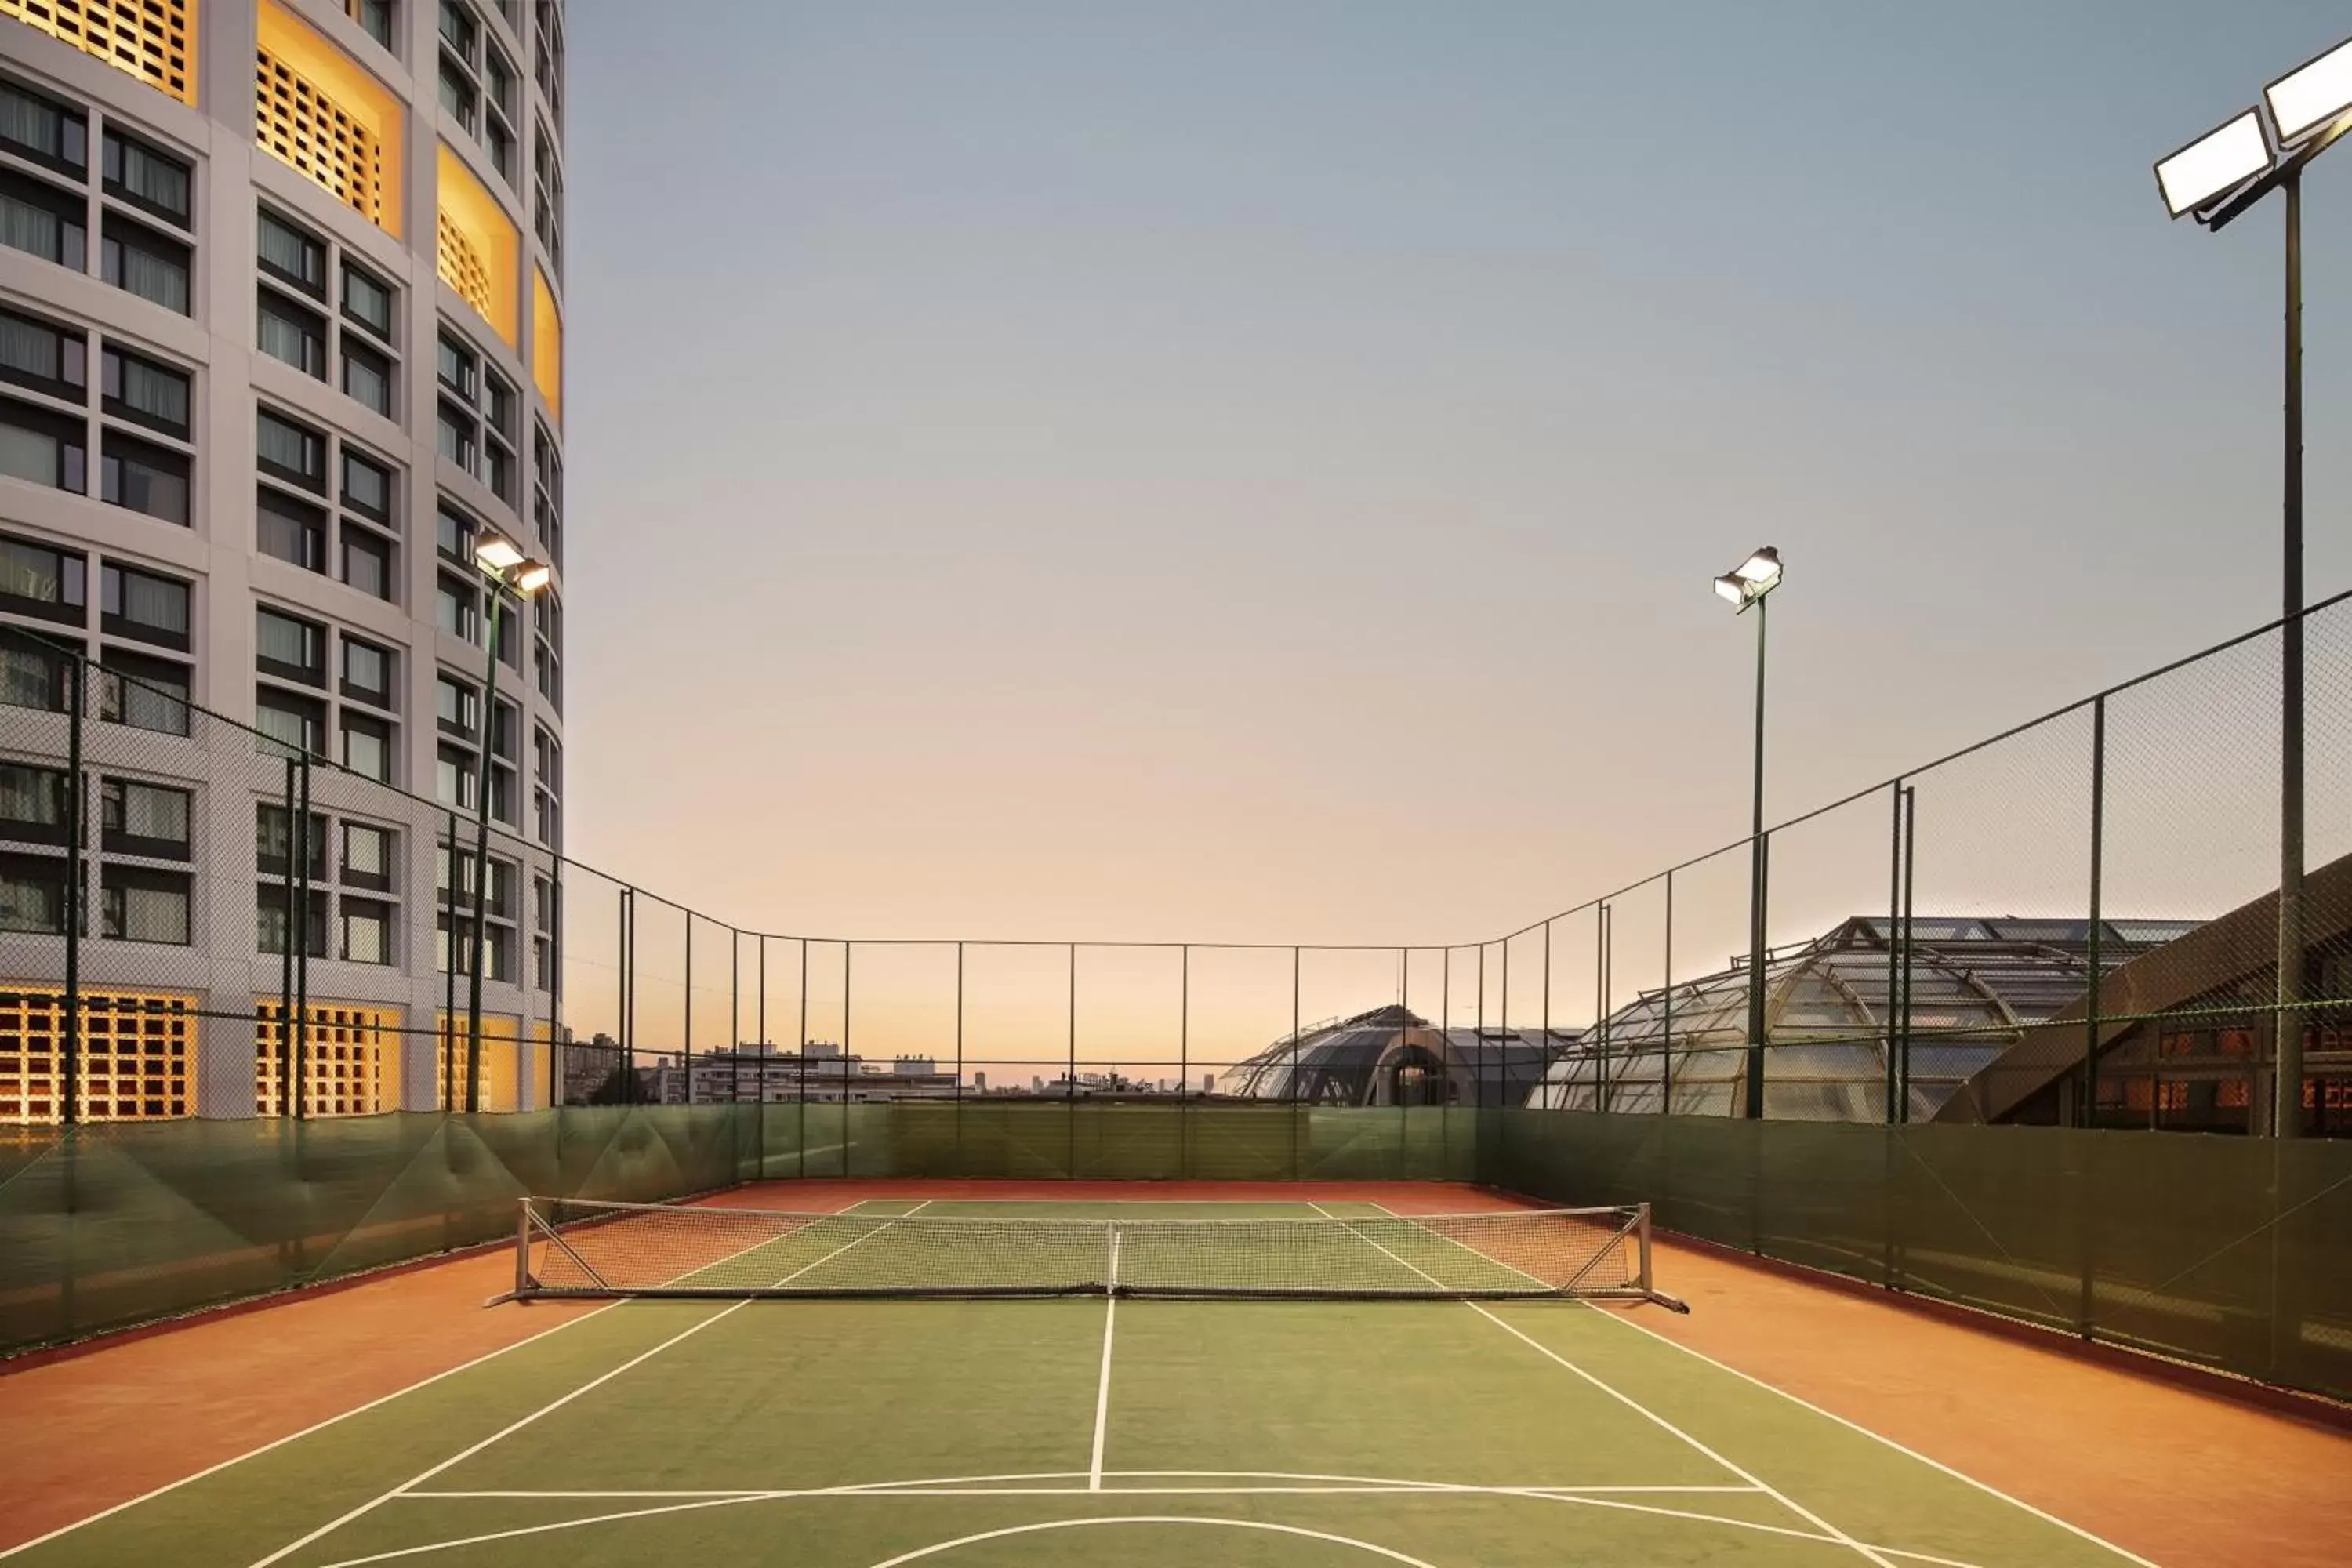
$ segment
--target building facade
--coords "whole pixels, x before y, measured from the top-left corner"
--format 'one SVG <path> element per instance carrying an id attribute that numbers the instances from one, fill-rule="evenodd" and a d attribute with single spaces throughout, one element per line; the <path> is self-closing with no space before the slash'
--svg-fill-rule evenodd
<path id="1" fill-rule="evenodd" d="M 289 925 L 304 931 L 308 1112 L 331 1115 L 464 1102 L 465 1052 L 443 1046 L 467 1003 L 475 809 L 486 786 L 496 827 L 486 887 L 484 1107 L 542 1104 L 557 972 L 552 856 L 562 841 L 564 7 L 545 0 L 0 0 L 0 1121 L 58 1121 L 66 929 L 78 925 L 83 1118 L 246 1117 L 283 1108 L 277 1047 Z M 555 571 L 537 598 L 494 608 L 473 545 L 494 532 Z M 82 714 L 80 886 L 68 887 L 68 667 L 95 666 Z M 295 865 L 283 778 L 294 752 L 313 758 L 307 867 Z M 495 700 L 485 692 L 492 616 L 501 617 Z M 286 886 L 290 872 L 309 886 L 299 917 Z"/>

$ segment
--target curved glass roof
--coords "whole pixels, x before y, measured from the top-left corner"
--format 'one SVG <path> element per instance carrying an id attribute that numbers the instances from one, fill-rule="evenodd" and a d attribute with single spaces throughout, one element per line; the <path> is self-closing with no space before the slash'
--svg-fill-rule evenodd
<path id="1" fill-rule="evenodd" d="M 2019 1038 L 2025 1026 L 2047 1018 L 2085 992 L 2089 970 L 2089 921 L 2079 920 L 1916 917 L 1910 947 L 1910 1117 L 1927 1120 L 1969 1079 Z M 1765 1115 L 1784 1120 L 1880 1121 L 1885 1120 L 1889 1001 L 1895 977 L 1886 918 L 1862 916 L 1801 945 L 1766 955 Z M 1528 1103 L 1540 1108 L 1726 1115 L 1744 1114 L 1749 969 L 1737 966 L 1639 997 L 1592 1029 L 1554 1062 Z M 2100 965 L 2103 973 L 2196 928 L 2196 921 L 2109 921 L 2101 925 Z"/>
<path id="2" fill-rule="evenodd" d="M 1442 1104 L 1521 1105 L 1541 1082 L 1549 1056 L 1538 1031 L 1462 1027 L 1440 1029 L 1400 1005 L 1395 1005 L 1307 1026 L 1220 1075 L 1219 1093 L 1242 1098 L 1288 1100 L 1339 1105 Z M 1555 1033 L 1555 1046 L 1574 1037 Z"/>

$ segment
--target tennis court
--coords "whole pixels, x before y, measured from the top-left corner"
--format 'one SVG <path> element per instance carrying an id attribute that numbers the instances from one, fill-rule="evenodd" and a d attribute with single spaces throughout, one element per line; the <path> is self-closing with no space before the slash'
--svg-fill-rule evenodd
<path id="1" fill-rule="evenodd" d="M 1075 1563 L 1678 1563 L 2083 1564 L 2143 1561 L 1679 1347 L 1650 1331 L 1663 1307 L 1566 1300 L 1195 1300 L 1097 1294 L 1053 1299 L 631 1299 L 574 1314 L 505 1351 L 13 1554 L 23 1564 L 564 1564 L 568 1568 L 688 1561 L 824 1565 Z M 777 1228 L 704 1266 L 779 1281 L 869 1253 L 879 1275 L 936 1273 L 937 1256 L 914 1257 L 925 1222 L 983 1234 L 1009 1274 L 1024 1225 L 1130 1236 L 1139 1226 L 1325 1221 L 1300 1234 L 1362 1236 L 1360 1286 L 1400 1285 L 1461 1245 L 1437 1237 L 1427 1255 L 1384 1256 L 1402 1221 L 1379 1203 L 1031 1202 L 866 1197 L 830 1224 Z M 750 1195 L 783 1207 L 789 1187 Z"/>

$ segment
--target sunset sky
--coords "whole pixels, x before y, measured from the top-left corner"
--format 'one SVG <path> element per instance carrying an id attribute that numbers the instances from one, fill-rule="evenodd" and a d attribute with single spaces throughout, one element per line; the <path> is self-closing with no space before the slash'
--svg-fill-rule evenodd
<path id="1" fill-rule="evenodd" d="M 730 4 L 580 6 L 574 17 L 568 670 L 572 852 L 748 928 L 833 935 L 1425 943 L 1494 936 L 1746 832 L 1753 641 L 1707 583 L 1765 542 L 1789 562 L 1772 616 L 1770 814 L 1790 815 L 2273 616 L 2278 594 L 2279 224 L 2274 207 L 2215 237 L 2165 219 L 2149 166 L 2352 26 L 2340 5 L 1717 4 Z M 1919 897 L 1994 911 L 2078 905 L 2075 831 L 2088 725 L 2007 753 L 1939 806 L 1945 879 Z M 2310 586 L 2314 598 L 2351 584 L 2352 153 L 2308 182 Z M 2271 778 L 2242 769 L 2150 804 L 2116 855 L 2161 865 L 2170 821 L 2206 821 L 2219 898 L 2263 873 Z M 1782 941 L 1885 902 L 1884 800 L 1840 828 L 1869 852 L 1806 872 L 1793 841 Z M 2206 776 L 2228 739 L 2150 707 L 2116 723 L 2158 776 Z M 1719 868 L 1728 931 L 1693 939 L 1715 963 L 1738 937 L 1744 865 Z M 2241 717 L 2259 751 L 2266 665 L 2252 659 Z M 2138 901 L 2205 898 L 2196 868 Z"/>

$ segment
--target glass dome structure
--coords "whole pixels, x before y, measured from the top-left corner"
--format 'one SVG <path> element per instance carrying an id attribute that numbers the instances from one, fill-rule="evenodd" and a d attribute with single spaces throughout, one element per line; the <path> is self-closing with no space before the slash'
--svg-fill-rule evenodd
<path id="1" fill-rule="evenodd" d="M 1549 1056 L 1538 1031 L 1486 1026 L 1439 1029 L 1401 1005 L 1393 1005 L 1304 1027 L 1225 1071 L 1218 1079 L 1219 1093 L 1238 1098 L 1297 1100 L 1329 1105 L 1369 1106 L 1412 1105 L 1520 1106 L 1542 1082 Z M 1576 1037 L 1554 1032 L 1554 1050 Z"/>
<path id="2" fill-rule="evenodd" d="M 2084 920 L 1916 916 L 1910 922 L 1910 1118 L 1927 1121 L 1968 1080 L 2020 1038 L 2027 1027 L 2058 1013 L 2088 987 L 2090 924 Z M 1764 1115 L 1780 1120 L 1874 1121 L 1885 1120 L 1893 968 L 1887 919 L 1858 915 L 1802 945 L 1767 952 Z M 1737 963 L 1732 968 L 1643 994 L 1582 1035 L 1550 1068 L 1528 1103 L 1538 1108 L 1726 1116 L 1745 1115 L 1749 969 Z M 2101 926 L 2100 963 L 2103 973 L 2193 930 L 2199 921 L 2110 920 Z"/>

